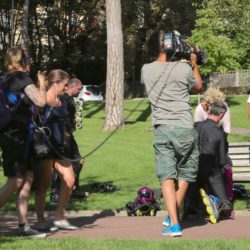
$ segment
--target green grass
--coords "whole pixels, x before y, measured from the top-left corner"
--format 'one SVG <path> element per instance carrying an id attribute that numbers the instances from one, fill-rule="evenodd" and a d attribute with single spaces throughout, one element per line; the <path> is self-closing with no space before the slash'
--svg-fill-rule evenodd
<path id="1" fill-rule="evenodd" d="M 79 201 L 71 202 L 68 209 L 71 210 L 100 210 L 117 209 L 122 207 L 129 201 L 134 200 L 137 191 L 139 187 L 146 185 L 152 188 L 159 188 L 159 184 L 155 172 L 154 154 L 152 146 L 151 116 L 150 115 L 151 109 L 147 100 L 130 100 L 125 102 L 125 118 L 132 112 L 124 128 L 117 130 L 106 143 L 86 159 L 86 163 L 82 172 L 80 184 L 82 189 L 91 193 L 87 201 L 81 202 Z M 103 103 L 92 102 L 84 104 L 83 123 L 83 128 L 75 132 L 75 136 L 79 145 L 81 154 L 86 155 L 102 142 L 111 133 L 106 133 L 102 132 L 102 127 L 104 123 L 104 107 Z M 246 96 L 236 96 L 228 98 L 228 102 L 230 106 L 232 122 L 232 127 L 249 127 L 250 121 L 247 120 L 246 112 Z M 93 193 L 92 184 L 96 182 L 105 182 L 110 181 L 121 189 L 113 193 Z M 249 136 L 230 135 L 229 141 L 250 141 Z M 8 202 L 1 210 L 15 210 L 14 195 L 12 201 Z M 245 209 L 245 202 L 237 201 L 235 205 L 239 209 Z M 194 108 L 197 104 L 197 97 L 192 97 L 191 102 Z M 0 169 L 0 185 L 4 183 L 5 179 Z M 30 201 L 30 210 L 34 210 L 33 195 Z M 52 209 L 49 204 L 47 196 L 47 210 Z M 133 111 L 139 102 L 141 104 Z M 249 185 L 246 186 L 250 189 Z"/>
<path id="2" fill-rule="evenodd" d="M 227 102 L 230 108 L 231 116 L 231 125 L 232 127 L 245 128 L 250 128 L 250 122 L 247 117 L 247 96 L 231 96 L 227 98 Z"/>
<path id="3" fill-rule="evenodd" d="M 67 238 L 55 239 L 39 240 L 39 242 L 36 240 L 28 240 L 12 238 L 0 238 L 0 249 L 9 250 L 15 249 L 22 250 L 30 250 L 37 249 L 38 245 L 40 250 L 46 249 L 61 250 L 85 249 L 98 250 L 113 250 L 117 249 L 125 250 L 123 249 L 134 250 L 152 250 L 150 249 L 160 250 L 164 249 L 179 250 L 179 249 L 186 250 L 190 249 L 195 250 L 203 249 L 206 250 L 227 250 L 231 249 L 240 250 L 250 250 L 250 240 L 209 240 L 185 240 L 181 239 L 175 240 L 116 240 L 112 239 L 106 240 L 92 240 L 80 238 Z"/>

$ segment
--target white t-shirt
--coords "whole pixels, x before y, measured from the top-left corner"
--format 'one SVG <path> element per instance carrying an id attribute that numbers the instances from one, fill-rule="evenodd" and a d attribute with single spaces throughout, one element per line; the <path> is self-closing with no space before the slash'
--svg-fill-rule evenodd
<path id="1" fill-rule="evenodd" d="M 248 103 L 250 104 L 250 97 L 249 95 L 247 102 Z"/>
<path id="2" fill-rule="evenodd" d="M 227 110 L 224 116 L 220 121 L 218 125 L 223 128 L 224 132 L 228 134 L 231 132 L 231 128 L 230 113 L 228 106 L 227 104 Z M 194 122 L 197 122 L 206 120 L 208 116 L 208 113 L 205 111 L 204 110 L 201 104 L 201 102 L 196 108 L 194 115 Z M 250 96 L 249 98 L 249 104 L 250 102 Z"/>

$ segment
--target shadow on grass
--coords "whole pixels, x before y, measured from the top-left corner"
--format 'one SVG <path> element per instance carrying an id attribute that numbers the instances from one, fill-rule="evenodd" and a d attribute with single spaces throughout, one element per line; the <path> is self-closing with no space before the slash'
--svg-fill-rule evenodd
<path id="1" fill-rule="evenodd" d="M 134 109 L 129 109 L 129 110 L 127 109 L 128 114 L 126 116 L 128 120 L 130 116 L 135 112 L 141 112 L 138 117 L 134 120 L 130 120 L 126 121 L 126 124 L 133 124 L 137 122 L 143 122 L 147 121 L 148 118 L 151 114 L 151 106 L 149 102 L 146 107 L 142 110 L 137 109 L 140 107 L 138 107 Z"/>
<path id="2" fill-rule="evenodd" d="M 124 111 L 126 111 L 129 113 L 124 117 L 128 117 L 129 118 L 135 112 L 141 112 L 138 117 L 131 121 L 126 122 L 126 123 L 131 124 L 133 124 L 139 121 L 146 121 L 151 114 L 151 107 L 150 103 L 148 103 L 146 108 L 143 108 L 143 110 L 140 110 L 140 105 L 135 105 L 135 107 L 134 109 L 129 108 L 129 109 L 124 108 Z M 90 118 L 97 114 L 102 110 L 104 110 L 105 106 L 105 103 L 101 102 L 89 102 L 84 104 L 84 109 L 83 113 L 84 113 L 83 117 L 86 118 Z"/>
<path id="3" fill-rule="evenodd" d="M 94 194 L 103 195 L 111 195 L 116 192 L 120 190 L 120 187 L 115 185 L 113 180 L 104 181 L 100 181 L 100 177 L 98 176 L 95 176 L 85 179 L 85 182 L 88 184 L 80 185 L 79 191 L 84 192 L 88 192 L 90 196 Z M 88 209 L 88 204 L 87 206 L 88 198 L 87 196 L 86 198 L 80 199 L 72 199 L 68 204 L 67 210 L 72 210 L 76 211 Z M 1 209 L 1 212 L 10 211 L 16 211 L 16 196 L 14 193 L 12 196 Z M 56 205 L 51 204 L 50 199 L 50 190 L 48 190 L 46 194 L 46 201 L 45 206 L 47 211 L 53 211 L 56 209 Z M 34 189 L 30 194 L 29 211 L 35 211 L 34 199 L 35 191 Z M 120 179 L 121 180 L 116 180 L 116 182 L 122 180 Z M 83 204 L 86 203 L 86 206 Z"/>
<path id="4" fill-rule="evenodd" d="M 230 97 L 230 96 L 226 98 L 226 101 L 229 107 L 236 106 L 242 105 L 241 104 L 241 103 L 237 101 L 232 97 Z"/>
<path id="5" fill-rule="evenodd" d="M 93 102 L 95 103 L 88 104 L 84 104 L 84 109 L 83 113 L 85 113 L 87 114 L 82 116 L 85 118 L 90 118 L 101 111 L 102 110 L 104 109 L 105 105 L 103 102 Z M 94 110 L 92 110 L 93 108 L 94 106 Z"/>
<path id="6" fill-rule="evenodd" d="M 193 98 L 190 102 L 190 105 L 192 109 L 195 109 L 198 105 L 197 100 L 193 100 Z"/>
<path id="7" fill-rule="evenodd" d="M 83 199 L 71 199 L 68 205 L 68 210 L 72 210 L 76 211 L 88 209 L 88 204 L 87 206 L 88 198 L 89 198 L 93 195 L 111 195 L 116 192 L 120 191 L 120 187 L 114 184 L 113 180 L 109 181 L 102 181 L 96 180 L 99 178 L 97 177 L 87 178 L 87 184 L 83 185 L 80 185 L 79 190 L 81 192 L 87 192 L 89 196 Z M 81 202 L 86 202 L 85 205 Z M 49 206 L 51 207 L 50 203 Z"/>
<path id="8" fill-rule="evenodd" d="M 9 236 L 14 236 L 10 234 L 8 235 L 9 234 L 4 234 L 3 233 L 4 237 L 0 237 L 0 246 L 2 244 L 9 243 L 7 244 L 11 243 L 15 243 L 16 242 L 16 238 L 12 237 Z"/>

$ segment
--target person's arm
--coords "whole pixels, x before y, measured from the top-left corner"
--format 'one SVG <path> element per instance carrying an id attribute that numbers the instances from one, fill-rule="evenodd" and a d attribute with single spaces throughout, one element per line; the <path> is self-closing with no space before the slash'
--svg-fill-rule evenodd
<path id="1" fill-rule="evenodd" d="M 191 53 L 190 60 L 191 65 L 193 69 L 193 72 L 194 76 L 197 80 L 197 84 L 192 87 L 192 92 L 195 94 L 200 93 L 202 89 L 202 81 L 197 64 L 197 56 L 193 53 Z"/>
<path id="2" fill-rule="evenodd" d="M 24 89 L 25 94 L 28 96 L 28 97 L 36 106 L 41 107 L 45 106 L 46 104 L 46 87 L 45 74 L 39 71 L 38 74 L 39 87 L 38 88 L 33 84 L 27 85 Z"/>
<path id="3" fill-rule="evenodd" d="M 207 119 L 207 115 L 208 117 L 206 110 L 205 112 L 202 106 L 202 103 L 200 103 L 196 108 L 194 114 L 194 122 L 203 121 Z"/>
<path id="4" fill-rule="evenodd" d="M 226 134 L 230 134 L 231 130 L 231 125 L 230 112 L 229 108 L 228 108 L 224 116 L 220 122 L 219 121 L 219 125 L 221 125 L 223 129 Z"/>

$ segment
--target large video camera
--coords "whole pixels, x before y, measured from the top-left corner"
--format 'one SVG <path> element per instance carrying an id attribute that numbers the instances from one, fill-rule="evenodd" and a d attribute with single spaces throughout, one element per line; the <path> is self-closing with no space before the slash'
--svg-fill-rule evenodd
<path id="1" fill-rule="evenodd" d="M 174 61 L 183 59 L 190 60 L 190 54 L 192 53 L 196 54 L 197 58 L 197 64 L 200 65 L 205 65 L 206 63 L 206 50 L 204 49 L 199 49 L 194 46 L 191 45 L 188 41 L 183 38 L 179 32 L 175 31 L 165 32 L 163 39 L 163 46 L 164 50 L 167 54 L 171 56 L 171 60 Z"/>

